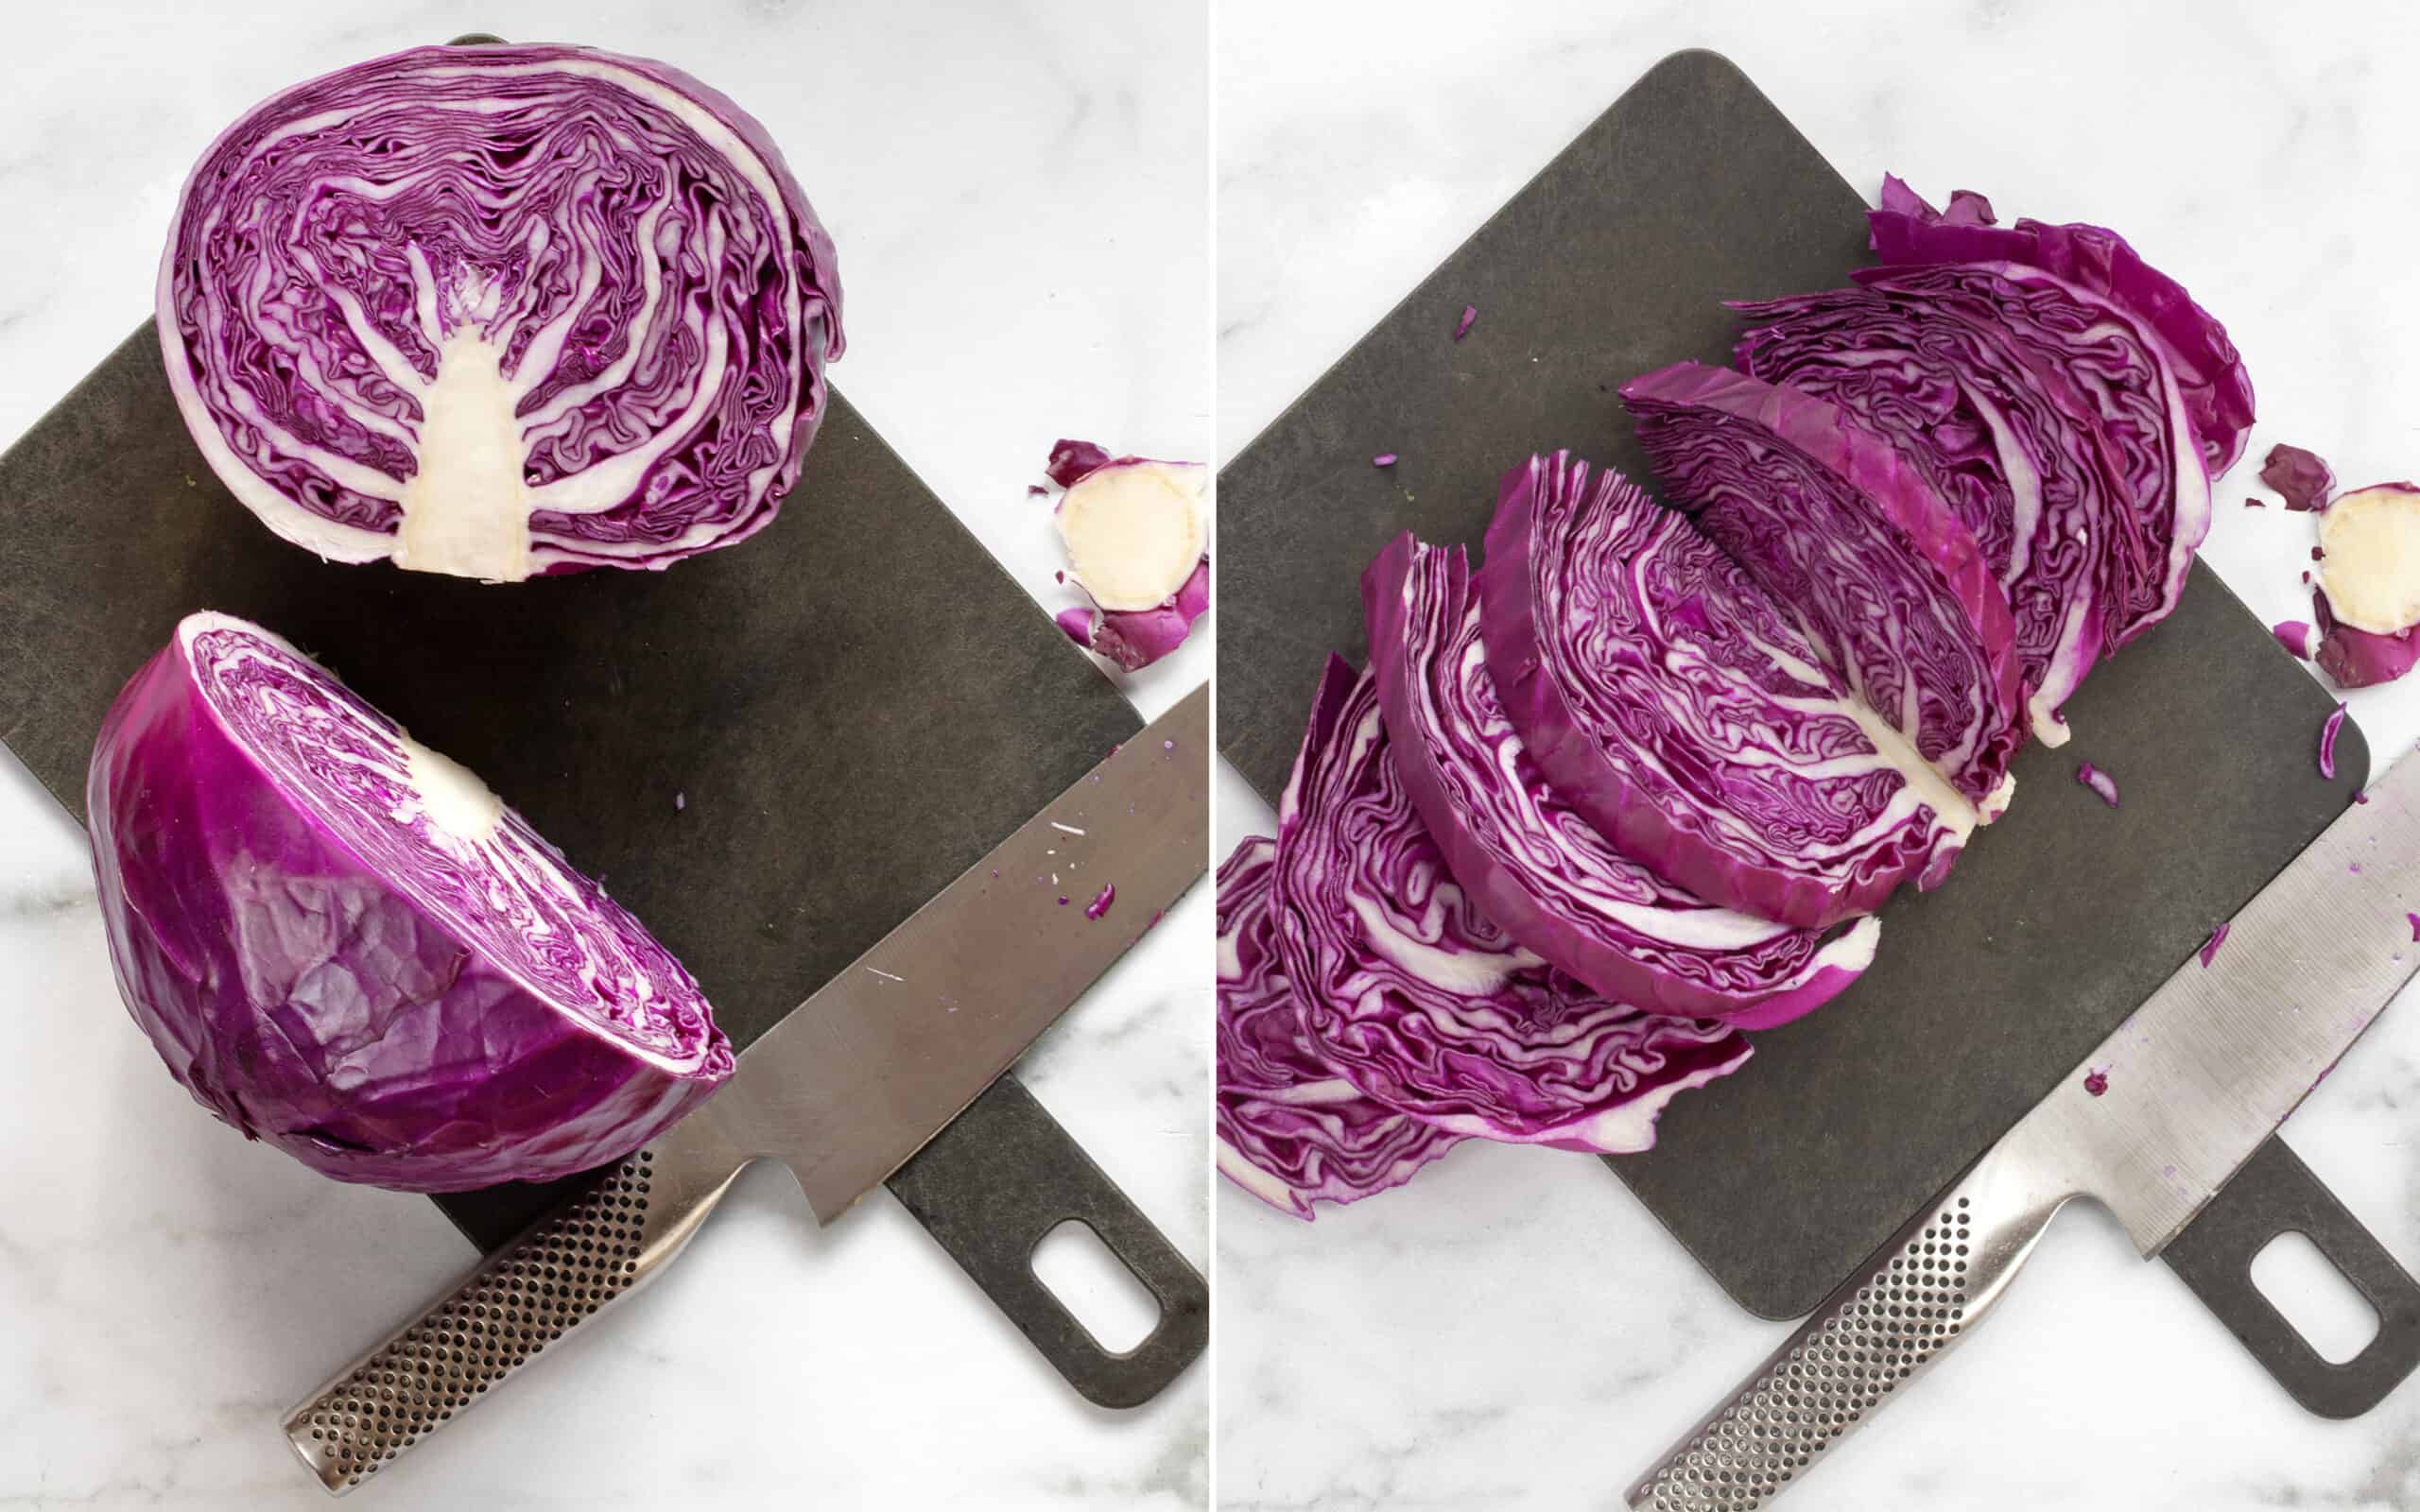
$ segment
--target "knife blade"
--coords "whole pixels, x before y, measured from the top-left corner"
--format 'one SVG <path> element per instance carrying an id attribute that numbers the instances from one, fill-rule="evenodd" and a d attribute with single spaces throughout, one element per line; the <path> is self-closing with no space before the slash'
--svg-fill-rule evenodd
<path id="1" fill-rule="evenodd" d="M 1706 1417 L 1630 1489 L 1632 1508 L 1749 1512 L 1767 1503 L 1988 1315 L 2058 1211 L 2078 1195 L 2104 1203 L 2147 1260 L 2176 1237 L 2420 970 L 2420 763 L 2394 766 L 2227 922 L 2215 951 L 2188 953 L 2177 971 L 1998 1142 L 1812 1314 L 1735 1394 Z"/>
<path id="2" fill-rule="evenodd" d="M 784 1160 L 797 1176 L 820 1222 L 828 1222 L 899 1166 L 1011 1063 L 1050 1022 L 1138 938 L 1207 866 L 1207 685 L 1202 686 L 1090 772 L 747 1049 L 733 1081 L 710 1105 L 731 1140 L 753 1153 Z"/>
<path id="3" fill-rule="evenodd" d="M 828 1222 L 906 1161 L 976 1098 L 1208 868 L 1208 688 L 1202 685 L 1111 754 L 741 1054 L 734 1079 L 661 1140 L 622 1160 L 483 1262 L 448 1294 L 337 1373 L 285 1416 L 287 1441 L 327 1490 L 341 1496 L 468 1407 L 578 1325 L 637 1291 L 676 1259 L 742 1171 L 760 1158 L 781 1160 L 797 1176 L 819 1222 Z"/>

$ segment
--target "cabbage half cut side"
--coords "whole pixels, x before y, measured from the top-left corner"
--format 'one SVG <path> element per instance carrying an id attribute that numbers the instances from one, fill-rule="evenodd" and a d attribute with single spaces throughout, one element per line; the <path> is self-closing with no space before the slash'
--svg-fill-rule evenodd
<path id="1" fill-rule="evenodd" d="M 1478 579 L 1487 672 L 1513 730 L 1551 791 L 1624 855 L 1706 902 L 1808 930 L 1874 910 L 1907 880 L 1927 888 L 1945 878 L 1974 823 L 1973 807 L 1846 690 L 1793 620 L 1682 512 L 1663 508 L 1629 479 L 1558 452 L 1506 472 Z"/>
<path id="2" fill-rule="evenodd" d="M 1453 1133 L 1602 1153 L 1650 1148 L 1657 1116 L 1674 1095 L 1736 1071 L 1750 1052 L 1746 1040 L 1724 1024 L 1653 1015 L 1595 995 L 1522 947 L 1474 907 L 1419 818 L 1390 758 L 1374 679 L 1330 658 L 1295 770 L 1282 798 L 1274 890 L 1281 969 L 1294 992 L 1311 1052 L 1362 1094 Z"/>
<path id="3" fill-rule="evenodd" d="M 284 639 L 230 615 L 190 615 L 112 705 L 94 754 L 88 783 L 90 833 L 112 960 L 126 1003 L 180 1083 L 217 1117 L 336 1178 L 429 1193 L 561 1177 L 621 1158 L 667 1127 L 731 1074 L 734 1057 L 695 981 L 659 942 L 465 769 L 417 742 Z"/>
<path id="4" fill-rule="evenodd" d="M 1668 497 L 1803 625 L 1828 668 L 1971 805 L 1979 823 L 1997 817 L 2014 789 L 2008 765 L 2024 735 L 2011 609 L 1976 540 L 1913 464 L 1824 401 L 1729 370 L 1684 362 L 1631 381 L 1620 391 Z"/>
<path id="5" fill-rule="evenodd" d="M 825 407 L 822 365 L 842 352 L 833 244 L 763 128 L 723 94 L 664 64 L 574 46 L 420 47 L 297 84 L 254 107 L 210 144 L 184 185 L 160 267 L 156 315 L 166 374 L 187 426 L 219 480 L 277 534 L 325 558 L 504 581 L 600 566 L 655 569 L 762 530 L 796 480 Z"/>
<path id="6" fill-rule="evenodd" d="M 1318 1202 L 1351 1203 L 1401 1184 L 1462 1139 L 1369 1099 L 1320 1060 L 1304 1038 L 1299 1011 L 1278 960 L 1271 901 L 1276 842 L 1265 836 L 1248 837 L 1219 868 L 1218 876 L 1217 1163 L 1221 1176 L 1271 1206 L 1308 1222 Z"/>
<path id="7" fill-rule="evenodd" d="M 1741 1028 L 1766 1027 L 1804 1015 L 1837 995 L 1872 962 L 1880 925 L 1868 916 L 1833 937 L 1709 904 L 1621 854 L 1549 788 L 1497 699 L 1481 640 L 1481 612 L 1462 550 L 1423 546 L 1408 532 L 1386 549 L 1363 576 L 1363 595 L 1389 747 L 1415 807 L 1475 907 L 1529 949 L 1602 995 L 1650 1011 L 1722 1020 Z"/>

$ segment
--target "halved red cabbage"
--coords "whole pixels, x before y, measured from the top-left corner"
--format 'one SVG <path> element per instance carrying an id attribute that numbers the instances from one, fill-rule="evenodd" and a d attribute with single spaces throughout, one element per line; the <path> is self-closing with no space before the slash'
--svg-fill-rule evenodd
<path id="1" fill-rule="evenodd" d="M 2039 270 L 2122 311 L 2144 330 L 2179 384 L 2197 450 L 2212 477 L 2224 473 L 2240 456 L 2256 417 L 2250 378 L 2222 326 L 2173 279 L 2151 266 L 2114 231 L 2085 223 L 2048 224 L 2022 217 L 2011 228 L 1997 228 L 1988 199 L 1970 191 L 1956 191 L 1946 212 L 1937 212 L 1895 176 L 1885 175 L 1879 210 L 1869 213 L 1871 246 L 1883 264 L 2014 264 Z"/>
<path id="2" fill-rule="evenodd" d="M 127 1005 L 180 1083 L 218 1118 L 337 1179 L 431 1193 L 562 1177 L 616 1160 L 661 1133 L 730 1074 L 735 1058 L 696 983 L 662 945 L 463 768 L 424 747 L 281 637 L 233 616 L 199 612 L 126 686 L 106 718 L 89 770 L 89 832 L 112 962 Z"/>
<path id="3" fill-rule="evenodd" d="M 1374 679 L 1331 657 L 1318 692 L 1297 765 L 1281 799 L 1274 891 L 1280 958 L 1314 1054 L 1364 1094 L 1453 1133 L 1611 1154 L 1650 1148 L 1658 1113 L 1674 1095 L 1735 1071 L 1750 1054 L 1746 1040 L 1724 1024 L 1651 1014 L 1597 997 L 1514 941 L 1480 914 L 1457 884 L 1413 807 L 1389 753 Z"/>
<path id="4" fill-rule="evenodd" d="M 1943 280 L 1875 279 L 1849 289 L 1738 305 L 1748 323 L 1736 348 L 1737 366 L 1755 378 L 1825 399 L 1890 442 L 1917 466 L 1981 544 L 1988 563 L 2010 599 L 2019 670 L 2031 729 L 2047 745 L 2063 745 L 2070 733 L 2058 713 L 2103 651 L 2104 616 L 2099 598 L 2103 545 L 2131 502 L 2114 494 L 2103 462 L 2095 404 L 2062 366 L 2042 361 L 2041 344 L 2015 340 L 1997 288 Z"/>
<path id="5" fill-rule="evenodd" d="M 1400 1184 L 1462 1139 L 1365 1097 L 1317 1057 L 1304 1038 L 1301 1017 L 1278 959 L 1271 901 L 1276 842 L 1257 835 L 1245 840 L 1218 871 L 1217 1164 L 1223 1177 L 1274 1207 L 1309 1221 L 1316 1202 L 1350 1203 Z"/>
<path id="6" fill-rule="evenodd" d="M 2012 612 L 1976 539 L 1914 466 L 1828 402 L 1725 369 L 1683 362 L 1634 380 L 1619 391 L 1668 497 L 1803 625 L 1826 667 L 1976 809 L 1976 820 L 1987 823 L 2005 808 L 2014 783 L 2007 765 L 2023 738 Z"/>
<path id="7" fill-rule="evenodd" d="M 324 557 L 506 581 L 597 566 L 653 568 L 747 538 L 771 522 L 825 412 L 821 365 L 843 351 L 834 248 L 764 129 L 724 95 L 666 64 L 567 45 L 423 47 L 354 65 L 285 90 L 251 110 L 208 146 L 183 187 L 160 270 L 157 322 L 168 378 L 189 429 L 220 481 L 279 535 Z"/>
<path id="8" fill-rule="evenodd" d="M 1487 669 L 1512 725 L 1555 795 L 1631 859 L 1711 903 L 1812 930 L 1875 909 L 1906 879 L 1928 889 L 1944 879 L 1973 823 L 1973 808 L 1918 758 L 1856 701 L 1789 615 L 1685 515 L 1660 507 L 1627 478 L 1561 454 L 1533 459 L 1505 473 L 1478 581 Z"/>
<path id="9" fill-rule="evenodd" d="M 1494 687 L 1481 640 L 1481 611 L 1462 549 L 1426 547 L 1406 532 L 1375 559 L 1361 579 L 1372 659 L 1395 771 L 1475 909 L 1541 957 L 1604 996 L 1659 1013 L 1720 1019 L 1745 1029 L 1771 1026 L 1810 1012 L 1849 986 L 1873 959 L 1880 923 L 1869 916 L 1833 938 L 1707 903 L 1620 853 L 1552 790 L 1511 724 Z"/>

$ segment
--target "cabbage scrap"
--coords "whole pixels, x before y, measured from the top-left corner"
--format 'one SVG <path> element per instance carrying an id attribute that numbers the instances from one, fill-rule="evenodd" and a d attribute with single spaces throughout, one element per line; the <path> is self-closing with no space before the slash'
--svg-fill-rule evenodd
<path id="1" fill-rule="evenodd" d="M 158 278 L 157 326 L 168 379 L 183 419 L 215 473 L 271 531 L 324 558 L 503 581 L 601 566 L 651 569 L 744 540 L 772 522 L 827 408 L 821 367 L 841 354 L 840 295 L 832 243 L 762 126 L 717 91 L 665 64 L 578 47 L 479 45 L 414 48 L 288 88 L 253 108 L 212 142 L 183 185 Z"/>
<path id="2" fill-rule="evenodd" d="M 222 1121 L 337 1179 L 425 1193 L 554 1179 L 614 1161 L 662 1133 L 731 1074 L 735 1057 L 694 979 L 641 925 L 464 768 L 421 744 L 282 638 L 231 615 L 196 613 L 124 689 L 104 722 L 88 777 L 89 833 L 112 959 L 128 1007 L 181 1085 Z"/>
<path id="3" fill-rule="evenodd" d="M 2263 484 L 2279 493 L 2287 509 L 2307 512 L 2324 512 L 2328 507 L 2328 500 L 2335 479 L 2326 463 L 2310 451 L 2280 443 L 2270 450 L 2259 474 Z"/>
<path id="4" fill-rule="evenodd" d="M 1094 443 L 1062 439 L 1053 450 L 1045 471 L 1063 490 L 1053 518 L 1070 564 L 1069 574 L 1092 603 L 1062 610 L 1053 620 L 1071 639 L 1130 673 L 1159 661 L 1183 644 L 1210 603 L 1207 514 L 1208 470 L 1201 465 L 1128 456 L 1113 457 Z"/>
<path id="5" fill-rule="evenodd" d="M 2420 486 L 2399 482 L 2370 486 L 2340 496 L 2322 518 L 2314 558 L 2321 562 L 2320 584 L 2314 591 L 2314 614 L 2320 634 L 2317 662 L 2341 687 L 2354 688 L 2395 680 L 2420 660 Z"/>
<path id="6" fill-rule="evenodd" d="M 1905 880 L 1928 888 L 1945 878 L 1974 822 L 1974 808 L 1854 696 L 1784 610 L 1685 515 L 1659 506 L 1628 479 L 1562 454 L 1534 458 L 1504 474 L 1478 584 L 1487 670 L 1512 728 L 1556 797 L 1626 856 L 1708 903 L 1813 930 L 1874 910 Z"/>
<path id="7" fill-rule="evenodd" d="M 1480 640 L 1481 617 L 1463 551 L 1423 546 L 1408 532 L 1378 557 L 1362 578 L 1372 659 L 1395 771 L 1459 883 L 1479 911 L 1531 951 L 1600 994 L 1653 1011 L 1722 1020 L 1744 1029 L 1772 1026 L 1812 1011 L 1849 985 L 1873 959 L 1880 924 L 1869 916 L 1831 938 L 1709 904 L 1621 854 L 1547 786 L 1497 698 Z"/>
<path id="8" fill-rule="evenodd" d="M 1217 1165 L 1222 1177 L 1283 1211 L 1309 1222 L 1315 1202 L 1350 1203 L 1400 1184 L 1462 1139 L 1364 1097 L 1318 1057 L 1303 1035 L 1299 1012 L 1279 963 L 1271 902 L 1276 846 L 1270 838 L 1253 835 L 1236 848 L 1218 872 Z"/>
<path id="9" fill-rule="evenodd" d="M 1412 805 L 1388 749 L 1374 678 L 1331 657 L 1315 700 L 1301 752 L 1281 801 L 1274 885 L 1280 958 L 1312 1051 L 1364 1095 L 1453 1133 L 1599 1153 L 1626 1153 L 1651 1146 L 1657 1116 L 1673 1096 L 1734 1072 L 1750 1055 L 1747 1040 L 1726 1025 L 1651 1014 L 1597 996 L 1512 940 L 1460 888 Z"/>

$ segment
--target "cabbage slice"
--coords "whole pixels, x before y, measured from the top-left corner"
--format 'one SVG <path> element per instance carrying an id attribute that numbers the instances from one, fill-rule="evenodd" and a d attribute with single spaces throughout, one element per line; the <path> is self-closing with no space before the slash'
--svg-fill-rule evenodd
<path id="1" fill-rule="evenodd" d="M 2176 280 L 2152 266 L 2115 231 L 2084 223 L 2049 224 L 2021 217 L 2013 228 L 1998 228 L 1989 200 L 1968 190 L 1955 193 L 1946 211 L 1937 211 L 1894 176 L 1884 176 L 1880 208 L 1868 215 L 1871 247 L 1884 265 L 1998 264 L 2029 267 L 2120 312 L 2154 344 L 2161 362 L 2178 383 L 2194 451 L 2212 478 L 2223 474 L 2241 455 L 2256 415 L 2250 377 L 2223 327 Z"/>
<path id="2" fill-rule="evenodd" d="M 1872 279 L 1856 287 L 1737 306 L 1748 322 L 1735 352 L 1737 366 L 1751 376 L 1828 400 L 1912 460 L 1979 541 L 2010 603 L 2028 719 L 2035 737 L 2055 747 L 2070 735 L 2059 711 L 2103 652 L 2106 614 L 2101 601 L 2104 542 L 2117 538 L 2135 502 L 2115 490 L 2105 467 L 2095 399 L 2038 342 L 2019 339 L 2014 290 L 1993 280 L 1944 278 Z"/>
<path id="3" fill-rule="evenodd" d="M 1660 507 L 1629 479 L 1558 452 L 1505 473 L 1478 581 L 1487 667 L 1512 725 L 1554 794 L 1622 852 L 1689 893 L 1721 906 L 1812 930 L 1872 910 L 1906 880 L 1929 888 L 1945 878 L 1974 822 L 1973 807 L 1851 695 L 1793 620 L 1684 514 Z"/>
<path id="4" fill-rule="evenodd" d="M 89 827 L 112 960 L 127 1005 L 182 1085 L 216 1116 L 336 1178 L 431 1193 L 566 1176 L 618 1159 L 663 1131 L 730 1074 L 735 1057 L 697 984 L 665 948 L 468 771 L 421 744 L 281 637 L 230 615 L 198 613 L 128 685 L 107 716 L 89 771 Z"/>
<path id="5" fill-rule="evenodd" d="M 1962 822 L 1988 822 L 2004 810 L 2014 787 L 2008 765 L 2024 734 L 2011 610 L 1978 541 L 1914 465 L 1826 401 L 1728 370 L 1684 362 L 1633 380 L 1620 392 L 1668 497 L 1802 624 L 1824 663 L 1879 721 L 1882 741 L 1895 733 L 1972 807 Z"/>
<path id="6" fill-rule="evenodd" d="M 1374 672 L 1394 766 L 1423 821 L 1478 910 L 1547 961 L 1605 996 L 1657 1012 L 1723 1020 L 1744 1029 L 1771 1026 L 1812 1011 L 1850 984 L 1873 959 L 1880 923 L 1865 917 L 1834 938 L 1707 903 L 1624 856 L 1551 790 L 1495 695 L 1481 638 L 1481 612 L 1462 550 L 1424 546 L 1407 532 L 1373 561 L 1361 583 Z"/>
<path id="7" fill-rule="evenodd" d="M 254 107 L 210 144 L 184 185 L 159 273 L 157 324 L 168 379 L 187 426 L 220 481 L 277 534 L 325 558 L 504 581 L 598 566 L 655 568 L 762 530 L 796 480 L 826 405 L 821 366 L 843 351 L 834 247 L 764 129 L 724 95 L 666 64 L 573 46 L 419 47 L 297 84 Z"/>
<path id="8" fill-rule="evenodd" d="M 1217 1165 L 1221 1175 L 1270 1205 L 1308 1222 L 1316 1202 L 1350 1203 L 1400 1184 L 1462 1139 L 1366 1098 L 1318 1057 L 1304 1038 L 1300 1015 L 1279 962 L 1271 901 L 1276 846 L 1271 838 L 1254 835 L 1242 842 L 1218 870 Z"/>
<path id="9" fill-rule="evenodd" d="M 2313 590 L 2318 645 L 2314 659 L 2341 687 L 2373 686 L 2400 679 L 2420 660 L 2420 486 L 2397 482 L 2371 486 L 2342 494 L 2328 507 L 2320 524 L 2320 585 Z"/>
<path id="10" fill-rule="evenodd" d="M 1984 264 L 1900 269 L 1863 269 L 1853 275 L 1858 284 L 1905 298 L 1957 304 L 1997 325 L 2008 340 L 2031 358 L 2047 395 L 2087 421 L 2098 442 L 2104 498 L 2115 502 L 2086 529 L 2098 529 L 2104 648 L 2124 645 L 2174 610 L 2198 546 L 2207 536 L 2215 513 L 2210 473 L 2197 450 L 2183 390 L 2150 336 L 2122 312 L 2077 286 L 2021 264 Z"/>
<path id="11" fill-rule="evenodd" d="M 1364 1095 L 1454 1133 L 1602 1153 L 1634 1152 L 1652 1145 L 1656 1117 L 1674 1095 L 1735 1071 L 1749 1056 L 1747 1040 L 1726 1025 L 1651 1014 L 1596 996 L 1505 935 L 1459 886 L 1413 807 L 1387 747 L 1374 678 L 1331 657 L 1315 699 L 1301 752 L 1281 801 L 1274 887 L 1280 958 L 1313 1053 Z"/>

